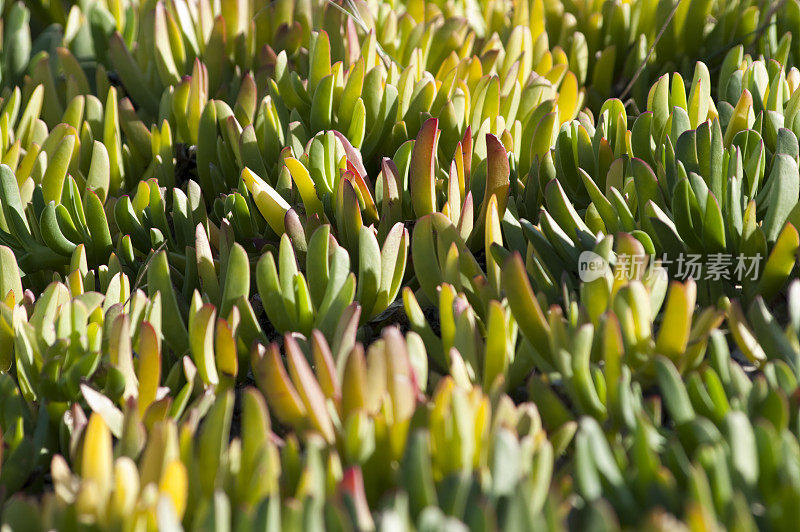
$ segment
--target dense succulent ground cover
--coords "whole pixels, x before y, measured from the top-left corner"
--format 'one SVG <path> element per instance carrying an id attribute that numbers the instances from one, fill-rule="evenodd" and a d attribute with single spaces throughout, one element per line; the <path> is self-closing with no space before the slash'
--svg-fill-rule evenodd
<path id="1" fill-rule="evenodd" d="M 800 1 L 700 0 L 417 0 L 385 2 L 374 0 L 32 0 L 0 3 L 0 402 L 2 523 L 13 530 L 323 530 L 795 529 L 800 518 L 800 174 Z"/>

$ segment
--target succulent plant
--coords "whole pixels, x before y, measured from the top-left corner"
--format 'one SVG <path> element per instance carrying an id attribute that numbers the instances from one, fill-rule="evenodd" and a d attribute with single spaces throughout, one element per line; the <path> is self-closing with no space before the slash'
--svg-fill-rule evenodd
<path id="1" fill-rule="evenodd" d="M 193 529 L 382 530 L 681 529 L 793 529 L 800 500 L 798 393 L 800 378 L 800 169 L 799 2 L 471 1 L 279 0 L 265 4 L 248 0 L 32 1 L 0 2 L 0 430 L 0 520 L 8 529 L 172 530 Z"/>

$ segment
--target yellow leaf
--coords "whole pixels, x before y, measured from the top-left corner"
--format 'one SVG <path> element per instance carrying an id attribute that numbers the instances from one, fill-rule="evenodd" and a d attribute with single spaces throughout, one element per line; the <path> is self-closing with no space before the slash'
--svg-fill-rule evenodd
<path id="1" fill-rule="evenodd" d="M 244 168 L 242 172 L 242 179 L 249 191 L 252 195 L 258 209 L 272 229 L 280 236 L 285 232 L 284 220 L 286 213 L 291 207 L 278 193 L 275 189 L 255 174 L 249 168 Z"/>
<path id="2" fill-rule="evenodd" d="M 111 432 L 98 412 L 93 412 L 89 420 L 85 436 L 82 455 L 82 479 L 94 482 L 99 494 L 108 494 L 112 486 L 113 454 Z M 105 505 L 100 502 L 101 507 Z"/>
<path id="3" fill-rule="evenodd" d="M 103 515 L 104 507 L 101 494 L 106 492 L 98 488 L 97 483 L 92 480 L 84 480 L 81 484 L 75 500 L 75 508 L 79 516 L 82 516 L 82 521 L 95 522 Z"/>
<path id="4" fill-rule="evenodd" d="M 182 519 L 185 512 L 188 492 L 188 477 L 186 469 L 184 465 L 178 458 L 168 463 L 163 472 L 159 486 L 160 493 L 167 495 L 173 504 L 176 515 L 178 519 Z"/>
<path id="5" fill-rule="evenodd" d="M 238 361 L 235 342 L 231 329 L 226 320 L 219 318 L 217 324 L 215 338 L 215 351 L 217 368 L 224 373 L 235 377 L 238 372 Z"/>
<path id="6" fill-rule="evenodd" d="M 664 317 L 656 344 L 656 352 L 666 356 L 674 361 L 685 352 L 688 343 L 696 297 L 696 285 L 691 278 L 685 284 L 678 282 L 673 282 L 670 290 L 665 309 Z"/>
<path id="7" fill-rule="evenodd" d="M 335 442 L 334 428 L 326 407 L 326 398 L 316 379 L 305 357 L 295 339 L 287 333 L 284 340 L 284 344 L 289 370 L 294 384 L 300 398 L 305 406 L 310 424 L 319 431 L 328 443 Z"/>
<path id="8" fill-rule="evenodd" d="M 318 197 L 312 180 L 309 172 L 303 164 L 293 157 L 285 157 L 284 163 L 296 185 L 308 214 L 318 214 L 322 219 L 324 215 L 324 209 L 322 204 Z"/>
<path id="9" fill-rule="evenodd" d="M 143 322 L 140 330 L 138 379 L 139 383 L 138 410 L 140 419 L 144 417 L 146 410 L 155 399 L 161 378 L 161 358 L 158 334 L 149 322 Z"/>
<path id="10" fill-rule="evenodd" d="M 726 146 L 730 146 L 733 139 L 736 134 L 751 127 L 755 121 L 755 117 L 753 109 L 753 99 L 751 94 L 746 88 L 737 103 L 729 122 L 725 133 L 724 142 Z"/>
<path id="11" fill-rule="evenodd" d="M 214 359 L 214 329 L 216 310 L 212 304 L 206 304 L 197 311 L 194 315 L 190 316 L 189 327 L 190 346 L 193 359 L 205 384 L 218 384 L 219 380 Z"/>
<path id="12" fill-rule="evenodd" d="M 260 344 L 254 344 L 250 358 L 255 360 L 254 371 L 259 388 L 262 392 L 273 412 L 281 422 L 292 425 L 300 425 L 306 417 L 306 409 L 288 375 L 283 365 L 277 344 L 273 343 L 267 348 Z"/>
<path id="13" fill-rule="evenodd" d="M 562 81 L 559 91 L 557 105 L 559 117 L 559 122 L 562 124 L 573 119 L 577 113 L 578 95 L 579 90 L 577 78 L 573 72 L 568 71 Z"/>
<path id="14" fill-rule="evenodd" d="M 130 515 L 133 511 L 139 496 L 139 492 L 140 484 L 138 471 L 135 463 L 132 459 L 126 456 L 122 456 L 115 461 L 114 468 L 114 479 L 115 485 L 111 503 L 111 510 L 115 516 L 124 518 Z"/>

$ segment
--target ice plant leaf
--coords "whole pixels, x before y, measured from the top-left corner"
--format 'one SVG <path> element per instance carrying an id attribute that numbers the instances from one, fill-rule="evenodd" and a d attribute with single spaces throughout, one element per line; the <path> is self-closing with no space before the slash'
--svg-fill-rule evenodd
<path id="1" fill-rule="evenodd" d="M 144 416 L 147 409 L 156 399 L 158 389 L 161 379 L 162 362 L 160 344 L 160 340 L 153 326 L 149 322 L 144 322 L 141 327 L 139 343 L 139 363 L 137 375 L 139 384 L 137 404 L 140 418 Z"/>
<path id="2" fill-rule="evenodd" d="M 248 297 L 250 290 L 250 263 L 246 252 L 239 243 L 234 243 L 231 248 L 227 263 L 226 274 L 221 300 L 220 313 L 220 318 L 227 319 L 234 304 L 241 297 Z"/>
<path id="3" fill-rule="evenodd" d="M 113 460 L 112 437 L 111 432 L 99 413 L 95 412 L 90 416 L 85 433 L 82 456 L 82 478 L 94 482 L 101 498 L 107 496 L 113 482 Z"/>
<path id="4" fill-rule="evenodd" d="M 791 210 L 797 202 L 800 195 L 800 182 L 797 178 L 799 172 L 796 160 L 790 156 L 783 154 L 776 154 L 770 174 L 765 186 L 769 188 L 769 194 L 767 198 L 767 210 L 763 224 L 764 232 L 768 242 L 774 242 L 778 237 Z"/>
<path id="5" fill-rule="evenodd" d="M 285 423 L 297 426 L 301 424 L 306 415 L 306 409 L 299 395 L 291 381 L 281 360 L 280 353 L 276 344 L 272 344 L 267 348 L 259 344 L 253 347 L 252 357 L 255 358 L 254 365 L 257 383 L 276 417 Z"/>
<path id="6" fill-rule="evenodd" d="M 214 349 L 214 331 L 216 315 L 216 309 L 211 304 L 200 307 L 190 318 L 189 327 L 190 344 L 192 356 L 204 383 L 212 385 L 218 384 L 219 380 L 215 362 Z"/>
<path id="7" fill-rule="evenodd" d="M 696 296 L 696 283 L 690 278 L 685 284 L 674 281 L 671 285 L 664 312 L 664 317 L 655 347 L 657 352 L 666 356 L 674 361 L 686 351 L 694 311 Z"/>
<path id="8" fill-rule="evenodd" d="M 766 260 L 755 291 L 768 301 L 772 299 L 783 286 L 797 262 L 797 255 L 800 248 L 800 237 L 796 228 L 791 223 L 787 223 L 779 235 L 774 247 Z"/>
<path id="9" fill-rule="evenodd" d="M 167 495 L 172 503 L 176 515 L 179 520 L 182 518 L 186 509 L 189 489 L 188 482 L 188 477 L 185 466 L 181 461 L 176 459 L 168 463 L 165 468 L 159 483 L 159 491 Z"/>
<path id="10" fill-rule="evenodd" d="M 241 175 L 244 182 L 252 196 L 258 209 L 267 221 L 271 228 L 278 234 L 283 234 L 285 230 L 284 221 L 285 214 L 291 207 L 271 186 L 262 179 L 247 168 L 244 168 Z"/>
<path id="11" fill-rule="evenodd" d="M 418 218 L 436 211 L 436 178 L 434 172 L 436 151 L 440 132 L 438 128 L 438 119 L 430 118 L 422 126 L 417 136 L 412 153 L 409 171 L 409 182 L 411 197 L 414 213 Z"/>
<path id="12" fill-rule="evenodd" d="M 328 415 L 325 403 L 326 399 L 306 360 L 297 343 L 291 335 L 285 335 L 284 343 L 288 361 L 288 365 L 295 388 L 305 407 L 310 419 L 310 423 L 313 428 L 319 431 L 328 442 L 333 442 L 335 436 L 330 418 Z"/>
<path id="13" fill-rule="evenodd" d="M 85 384 L 81 384 L 80 389 L 84 398 L 94 413 L 102 417 L 103 427 L 118 437 L 122 434 L 123 418 L 123 414 L 113 403 L 109 398 Z"/>
<path id="14" fill-rule="evenodd" d="M 284 163 L 289 170 L 301 196 L 305 207 L 308 214 L 316 214 L 321 217 L 324 216 L 323 211 L 323 206 L 318 197 L 309 173 L 307 169 L 298 160 L 293 157 L 288 157 L 284 159 Z"/>

